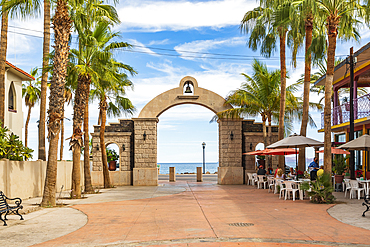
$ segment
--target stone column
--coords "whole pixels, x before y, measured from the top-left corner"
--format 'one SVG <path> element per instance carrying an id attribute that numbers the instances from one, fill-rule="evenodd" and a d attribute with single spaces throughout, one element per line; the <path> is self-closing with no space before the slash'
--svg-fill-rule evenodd
<path id="1" fill-rule="evenodd" d="M 219 119 L 219 157 L 218 180 L 218 184 L 243 184 L 243 178 L 242 155 L 242 119 Z"/>
<path id="2" fill-rule="evenodd" d="M 157 157 L 157 128 L 158 118 L 134 118 L 134 138 L 134 158 L 133 181 L 133 186 L 158 186 Z"/>

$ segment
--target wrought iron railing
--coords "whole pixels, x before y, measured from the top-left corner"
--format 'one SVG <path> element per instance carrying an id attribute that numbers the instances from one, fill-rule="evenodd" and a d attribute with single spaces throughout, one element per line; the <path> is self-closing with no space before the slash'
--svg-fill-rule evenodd
<path id="1" fill-rule="evenodd" d="M 354 100 L 353 104 L 354 108 L 354 119 L 359 119 L 365 117 L 370 116 L 370 94 L 366 94 Z M 346 103 L 339 106 L 333 108 L 331 112 L 331 125 L 337 125 L 343 123 L 349 122 L 350 120 L 350 103 Z M 321 116 L 321 127 L 323 130 L 324 126 L 324 113 L 322 113 Z"/>

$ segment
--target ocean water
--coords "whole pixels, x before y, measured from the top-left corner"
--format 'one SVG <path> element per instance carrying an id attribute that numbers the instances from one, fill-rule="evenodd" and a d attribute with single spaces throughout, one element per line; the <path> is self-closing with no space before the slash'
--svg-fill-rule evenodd
<path id="1" fill-rule="evenodd" d="M 169 174 L 169 167 L 175 167 L 175 172 L 180 174 L 185 172 L 192 173 L 196 173 L 196 167 L 203 167 L 203 163 L 158 163 L 159 166 L 160 164 L 160 174 Z M 206 163 L 205 165 L 206 167 L 205 172 L 209 171 L 211 173 L 216 173 L 219 165 L 218 162 L 214 162 L 216 163 Z M 296 165 L 295 162 L 286 162 L 287 167 L 291 167 L 295 168 Z"/>
<path id="2" fill-rule="evenodd" d="M 203 163 L 158 163 L 159 166 L 160 164 L 160 174 L 169 174 L 169 167 L 175 167 L 175 172 L 180 174 L 183 173 L 187 172 L 190 173 L 196 173 L 196 167 L 203 167 Z M 210 173 L 214 173 L 217 172 L 218 164 L 218 162 L 214 163 L 205 163 L 205 167 L 206 167 L 205 171 L 207 172 L 208 170 Z"/>

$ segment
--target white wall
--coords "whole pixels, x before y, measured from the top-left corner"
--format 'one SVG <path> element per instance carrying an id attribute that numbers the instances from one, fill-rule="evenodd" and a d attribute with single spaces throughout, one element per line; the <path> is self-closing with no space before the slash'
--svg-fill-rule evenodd
<path id="1" fill-rule="evenodd" d="M 20 140 L 23 140 L 22 136 L 23 122 L 22 98 L 22 83 L 21 78 L 17 76 L 13 73 L 9 71 L 6 72 L 5 75 L 5 119 L 4 121 L 6 126 L 15 134 L 19 136 Z M 8 96 L 10 87 L 12 80 L 15 88 L 15 94 L 16 102 L 15 107 L 16 112 L 12 112 L 8 110 Z"/>
<path id="2" fill-rule="evenodd" d="M 33 197 L 38 197 L 42 196 L 44 186 L 47 162 L 39 160 L 37 161 L 11 161 L 4 159 L 0 161 L 0 191 L 4 192 L 6 196 L 13 198 L 14 197 L 19 197 L 23 199 L 27 199 Z M 58 193 L 60 190 L 63 184 L 63 190 L 71 190 L 72 161 L 59 161 L 57 171 L 57 184 L 56 186 Z M 81 186 L 84 187 L 83 171 L 84 173 L 83 165 L 83 161 L 81 161 Z"/>

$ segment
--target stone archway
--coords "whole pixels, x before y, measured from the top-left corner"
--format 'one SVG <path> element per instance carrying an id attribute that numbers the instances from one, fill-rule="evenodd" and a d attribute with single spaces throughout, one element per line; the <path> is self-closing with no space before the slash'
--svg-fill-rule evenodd
<path id="1" fill-rule="evenodd" d="M 203 106 L 209 109 L 215 113 L 232 108 L 232 106 L 225 104 L 225 99 L 213 92 L 198 86 L 198 83 L 195 78 L 188 76 L 181 80 L 178 87 L 167 91 L 153 98 L 142 110 L 137 118 L 129 119 L 120 119 L 118 123 L 109 123 L 105 129 L 105 144 L 114 142 L 119 146 L 120 152 L 120 171 L 114 171 L 110 172 L 112 184 L 117 185 L 158 185 L 157 158 L 157 129 L 158 117 L 164 112 L 172 107 L 183 104 L 195 104 Z M 242 153 L 250 151 L 259 142 L 263 141 L 262 130 L 262 124 L 254 123 L 254 120 L 231 119 L 221 119 L 218 121 L 219 127 L 219 156 L 218 179 L 218 184 L 243 184 L 244 180 L 243 169 L 247 172 L 254 170 L 254 159 L 250 156 L 243 156 Z M 92 133 L 93 152 L 93 166 L 92 177 L 94 186 L 103 184 L 101 154 L 99 147 L 99 136 L 100 126 L 94 126 L 94 133 Z M 277 141 L 277 128 L 275 125 L 272 129 L 272 142 Z"/>
<path id="2" fill-rule="evenodd" d="M 167 91 L 157 96 L 153 99 L 143 108 L 138 117 L 134 119 L 135 144 L 134 142 L 135 157 L 133 173 L 133 185 L 157 185 L 158 176 L 157 171 L 157 129 L 158 117 L 164 112 L 172 107 L 183 104 L 195 104 L 203 106 L 209 109 L 215 113 L 232 108 L 232 106 L 225 103 L 225 99 L 219 95 L 209 90 L 199 87 L 195 78 L 188 76 L 181 80 L 178 87 Z M 219 157 L 218 184 L 243 184 L 242 151 L 242 119 L 223 119 L 218 121 L 219 125 Z M 186 93 L 188 86 L 193 88 L 192 93 Z"/>

